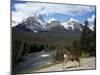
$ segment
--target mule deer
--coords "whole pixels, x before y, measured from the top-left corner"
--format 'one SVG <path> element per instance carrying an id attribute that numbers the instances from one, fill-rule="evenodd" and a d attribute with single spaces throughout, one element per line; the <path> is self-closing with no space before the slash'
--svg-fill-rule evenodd
<path id="1" fill-rule="evenodd" d="M 66 68 L 66 65 L 68 61 L 73 61 L 71 62 L 76 61 L 79 63 L 79 67 L 80 65 L 80 61 L 79 56 L 76 55 L 66 50 L 64 53 L 64 62 L 63 67 Z"/>

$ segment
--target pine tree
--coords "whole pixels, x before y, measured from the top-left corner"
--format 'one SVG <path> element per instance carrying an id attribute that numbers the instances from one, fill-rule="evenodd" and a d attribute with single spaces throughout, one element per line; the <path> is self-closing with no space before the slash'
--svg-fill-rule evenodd
<path id="1" fill-rule="evenodd" d="M 92 39 L 92 51 L 91 55 L 96 56 L 96 18 L 95 16 L 94 23 L 94 27 Z"/>
<path id="2" fill-rule="evenodd" d="M 89 24 L 87 20 L 84 22 L 83 30 L 81 36 L 80 43 L 80 47 L 81 51 L 83 51 L 87 53 L 90 53 L 91 51 L 92 46 L 91 48 L 91 42 L 92 38 L 91 40 L 92 36 L 92 31 L 88 26 Z"/>
<path id="3" fill-rule="evenodd" d="M 82 32 L 80 42 L 80 46 L 82 47 L 80 47 L 82 51 L 84 50 L 85 52 L 86 48 L 85 45 L 86 47 L 87 36 L 86 38 L 87 34 L 86 33 L 88 24 L 87 19 L 84 23 L 83 29 Z"/>

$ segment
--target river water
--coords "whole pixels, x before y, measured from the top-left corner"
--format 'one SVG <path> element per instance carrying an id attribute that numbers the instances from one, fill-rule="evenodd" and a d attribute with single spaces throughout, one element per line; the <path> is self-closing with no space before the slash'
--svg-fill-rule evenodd
<path id="1" fill-rule="evenodd" d="M 31 69 L 34 68 L 34 69 L 40 66 L 47 65 L 48 64 L 52 64 L 54 62 L 56 54 L 56 51 L 50 51 L 48 52 L 40 52 L 32 53 L 22 58 L 24 59 L 24 60 L 16 65 L 16 72 L 19 73 L 23 71 L 26 71 Z"/>

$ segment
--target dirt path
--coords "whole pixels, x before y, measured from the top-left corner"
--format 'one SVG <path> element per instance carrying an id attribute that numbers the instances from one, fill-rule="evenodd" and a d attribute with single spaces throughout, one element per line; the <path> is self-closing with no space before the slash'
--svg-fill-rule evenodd
<path id="1" fill-rule="evenodd" d="M 63 67 L 63 63 L 53 65 L 47 68 L 41 69 L 34 72 L 41 72 L 54 71 L 58 71 L 69 70 L 73 70 L 86 69 L 95 69 L 96 67 L 95 68 L 96 64 L 95 66 L 96 61 L 95 63 L 95 57 L 90 57 L 92 58 L 83 58 L 80 60 L 81 66 L 77 67 L 67 68 L 64 69 Z M 73 63 L 71 62 L 70 62 L 66 65 L 72 65 Z M 74 65 L 76 64 L 77 65 L 78 65 L 76 61 L 76 63 L 74 62 Z"/>

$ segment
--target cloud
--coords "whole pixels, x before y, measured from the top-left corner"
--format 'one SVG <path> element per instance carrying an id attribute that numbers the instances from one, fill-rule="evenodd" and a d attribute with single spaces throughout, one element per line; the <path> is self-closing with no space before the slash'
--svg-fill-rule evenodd
<path id="1" fill-rule="evenodd" d="M 28 3 L 22 3 L 24 4 L 20 3 L 15 4 L 15 7 L 16 11 L 19 11 L 26 15 L 28 15 L 32 14 L 30 15 L 38 13 L 43 14 L 48 14 L 59 13 L 64 14 L 71 15 L 75 16 L 73 15 L 82 15 L 88 13 L 86 12 L 90 12 L 94 10 L 95 8 L 91 6 L 87 6 L 77 5 L 72 5 L 58 4 L 54 4 L 40 3 L 26 2 Z"/>
<path id="2" fill-rule="evenodd" d="M 20 17 L 18 18 L 23 19 L 29 16 L 31 16 L 37 14 L 41 14 L 47 16 L 51 14 L 58 13 L 67 15 L 74 16 L 80 15 L 80 16 L 85 14 L 89 12 L 91 12 L 95 10 L 95 7 L 91 6 L 87 6 L 77 5 L 71 5 L 59 4 L 55 4 L 41 3 L 27 2 L 23 3 L 15 3 L 13 8 L 12 6 L 12 8 L 16 9 L 14 10 L 16 11 L 12 10 L 12 15 L 15 17 Z M 11 19 L 14 20 L 14 18 Z"/>
<path id="3" fill-rule="evenodd" d="M 12 26 L 16 26 L 18 23 L 23 22 L 21 21 L 28 17 L 28 16 L 23 15 L 21 12 L 20 12 L 12 12 Z"/>
<path id="4" fill-rule="evenodd" d="M 92 15 L 91 17 L 86 20 L 88 20 L 90 29 L 93 30 L 94 28 L 94 23 L 95 15 Z"/>
<path id="5" fill-rule="evenodd" d="M 39 6 L 44 7 L 44 10 L 39 12 L 38 13 L 47 15 L 57 13 L 68 15 L 73 16 L 80 15 L 80 16 L 85 14 L 89 12 L 92 12 L 94 9 L 94 7 L 87 6 L 73 5 L 64 5 L 50 4 L 44 4 L 43 6 L 41 5 Z M 46 7 L 45 8 L 45 6 L 46 6 Z"/>
<path id="6" fill-rule="evenodd" d="M 25 19 L 20 17 L 14 16 L 12 16 L 12 26 L 15 26 L 19 23 L 23 21 L 21 20 Z"/>
<path id="7" fill-rule="evenodd" d="M 92 15 L 89 19 L 88 17 L 88 21 L 90 22 L 94 22 L 95 16 L 96 15 Z"/>

